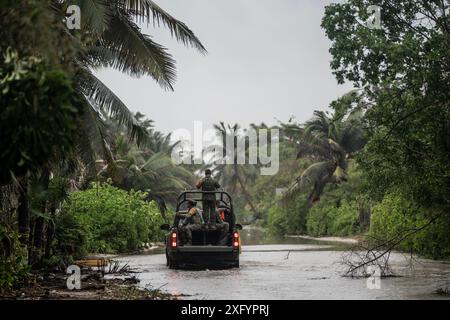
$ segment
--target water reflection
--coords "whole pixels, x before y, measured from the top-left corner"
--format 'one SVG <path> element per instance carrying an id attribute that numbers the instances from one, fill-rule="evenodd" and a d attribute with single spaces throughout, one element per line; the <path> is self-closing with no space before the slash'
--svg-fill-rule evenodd
<path id="1" fill-rule="evenodd" d="M 433 299 L 448 298 L 434 293 L 438 288 L 450 287 L 450 263 L 420 259 L 414 260 L 412 269 L 409 258 L 399 253 L 392 253 L 391 258 L 393 270 L 402 277 L 382 279 L 380 289 L 370 289 L 367 284 L 367 279 L 356 279 L 344 278 L 337 262 L 342 254 L 341 248 L 346 246 L 295 238 L 278 239 L 269 237 L 261 228 L 247 227 L 241 231 L 243 246 L 240 269 L 194 271 L 190 270 L 171 270 L 166 267 L 164 254 L 125 256 L 120 259 L 141 271 L 139 275 L 140 285 L 156 287 L 163 286 L 164 291 L 180 294 L 182 299 Z"/>
<path id="2" fill-rule="evenodd" d="M 263 228 L 259 227 L 249 226 L 244 226 L 240 233 L 241 238 L 241 242 L 244 247 L 246 246 L 280 244 L 287 244 L 310 245 L 318 245 L 317 249 L 322 250 L 326 246 L 327 249 L 333 248 L 333 250 L 344 250 L 349 248 L 352 244 L 334 242 L 330 241 L 320 241 L 312 239 L 308 239 L 291 237 L 276 237 L 272 235 Z"/>

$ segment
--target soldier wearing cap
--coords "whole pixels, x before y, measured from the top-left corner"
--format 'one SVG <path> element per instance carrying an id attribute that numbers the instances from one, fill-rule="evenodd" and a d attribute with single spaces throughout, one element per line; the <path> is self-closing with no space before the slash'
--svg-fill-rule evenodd
<path id="1" fill-rule="evenodd" d="M 179 218 L 185 218 L 184 222 L 180 229 L 186 236 L 188 245 L 192 245 L 192 231 L 200 230 L 202 226 L 203 221 L 200 213 L 198 208 L 195 207 L 197 203 L 193 200 L 189 199 L 187 201 L 188 213 L 184 214 L 177 212 L 176 215 Z"/>
<path id="2" fill-rule="evenodd" d="M 203 216 L 204 220 L 206 221 L 209 226 L 215 226 L 216 222 L 215 215 L 216 206 L 215 208 L 216 200 L 215 192 L 220 186 L 218 182 L 212 178 L 211 170 L 206 168 L 205 172 L 205 176 L 203 179 L 199 180 L 196 186 L 199 189 L 206 192 L 202 194 Z"/>

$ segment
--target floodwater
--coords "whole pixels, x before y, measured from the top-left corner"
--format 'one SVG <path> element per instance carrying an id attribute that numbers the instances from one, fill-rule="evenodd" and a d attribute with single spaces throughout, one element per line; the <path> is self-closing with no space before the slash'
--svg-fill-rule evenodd
<path id="1" fill-rule="evenodd" d="M 342 266 L 338 263 L 346 247 L 295 239 L 280 241 L 276 244 L 261 240 L 259 236 L 253 239 L 250 233 L 242 232 L 243 246 L 239 269 L 190 271 L 186 270 L 171 270 L 167 268 L 164 254 L 124 256 L 119 259 L 126 262 L 137 271 L 141 286 L 153 289 L 160 288 L 164 291 L 177 295 L 182 299 L 351 299 L 448 299 L 448 296 L 442 296 L 435 293 L 438 288 L 450 288 L 450 262 L 443 262 L 420 259 L 412 259 L 397 252 L 391 255 L 391 266 L 397 277 L 383 278 L 375 281 L 342 277 Z"/>

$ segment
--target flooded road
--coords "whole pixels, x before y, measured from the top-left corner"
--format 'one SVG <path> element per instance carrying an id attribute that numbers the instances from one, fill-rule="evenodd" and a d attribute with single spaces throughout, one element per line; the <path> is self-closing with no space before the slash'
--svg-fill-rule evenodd
<path id="1" fill-rule="evenodd" d="M 354 279 L 342 277 L 342 269 L 338 262 L 342 254 L 342 249 L 328 244 L 304 243 L 300 240 L 290 239 L 291 243 L 252 245 L 243 246 L 240 269 L 191 271 L 181 270 L 170 270 L 165 266 L 165 254 L 140 255 L 121 257 L 121 261 L 126 262 L 139 273 L 140 285 L 153 289 L 161 287 L 164 291 L 180 295 L 180 299 L 441 299 L 446 298 L 433 292 L 439 288 L 450 287 L 450 263 L 418 259 L 411 264 L 411 260 L 398 253 L 392 255 L 392 268 L 399 277 L 394 277 L 381 279 L 380 288 L 369 289 L 366 279 Z"/>

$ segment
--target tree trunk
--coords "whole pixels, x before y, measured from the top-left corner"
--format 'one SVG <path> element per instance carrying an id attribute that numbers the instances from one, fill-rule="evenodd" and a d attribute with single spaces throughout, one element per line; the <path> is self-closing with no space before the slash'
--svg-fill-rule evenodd
<path id="1" fill-rule="evenodd" d="M 18 200 L 19 204 L 17 212 L 18 212 L 18 228 L 20 240 L 23 246 L 28 247 L 29 242 L 30 224 L 29 225 L 30 219 L 28 197 L 28 179 L 26 176 L 20 183 Z"/>
<path id="2" fill-rule="evenodd" d="M 30 255 L 30 265 L 35 265 L 39 263 L 41 258 L 41 252 L 43 240 L 43 235 L 44 227 L 45 223 L 43 218 L 42 217 L 38 217 L 35 219 L 34 226 L 33 241 L 31 250 Z"/>
<path id="3" fill-rule="evenodd" d="M 17 200 L 16 189 L 11 183 L 10 185 L 0 186 L 0 225 L 11 227 L 16 224 L 13 220 L 15 212 L 18 206 Z M 3 238 L 0 238 L 3 247 L 3 251 L 2 253 L 0 247 L 0 254 L 7 258 L 13 254 L 13 245 L 12 240 L 7 233 L 3 235 Z"/>
<path id="4" fill-rule="evenodd" d="M 55 232 L 55 226 L 53 220 L 55 217 L 56 207 L 52 205 L 52 207 L 50 210 L 50 215 L 51 219 L 47 225 L 45 239 L 46 237 L 45 242 L 44 257 L 49 259 L 52 253 L 51 247 L 52 249 L 52 243 L 54 238 Z"/>
<path id="5" fill-rule="evenodd" d="M 42 254 L 43 239 L 44 233 L 45 221 L 43 216 L 37 216 L 34 222 L 33 243 L 30 258 L 30 264 L 34 265 L 40 262 Z M 48 190 L 50 173 L 48 169 L 45 168 L 40 178 L 38 183 L 43 187 L 43 190 Z M 47 202 L 44 198 L 39 204 L 39 210 L 42 215 L 46 212 L 46 206 Z"/>

